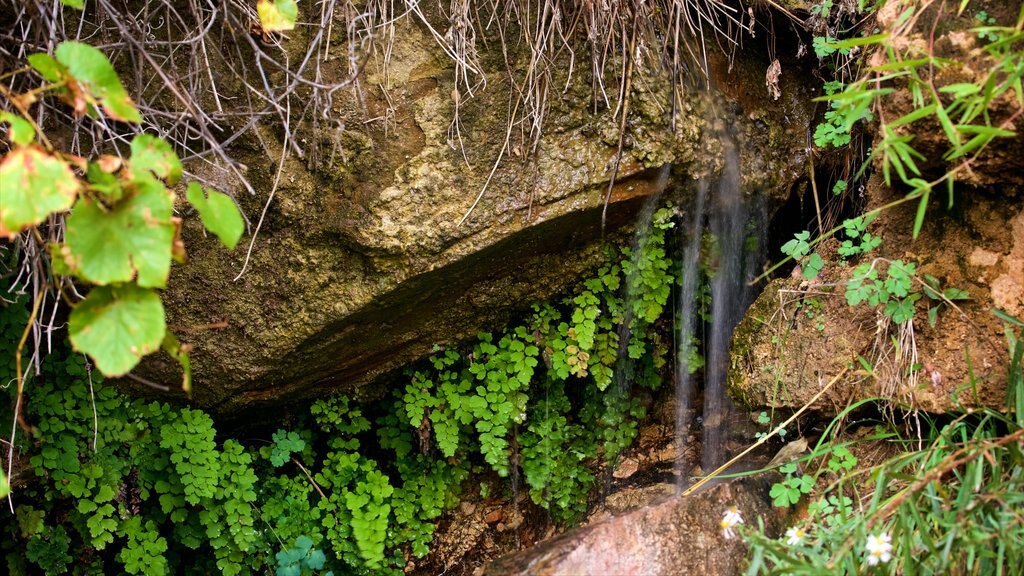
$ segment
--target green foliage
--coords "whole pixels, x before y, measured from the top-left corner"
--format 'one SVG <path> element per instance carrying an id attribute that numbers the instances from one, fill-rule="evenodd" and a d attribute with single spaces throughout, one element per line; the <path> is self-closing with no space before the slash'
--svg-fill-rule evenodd
<path id="1" fill-rule="evenodd" d="M 226 248 L 233 249 L 237 244 L 244 230 L 244 223 L 232 199 L 228 196 L 215 190 L 205 189 L 195 182 L 190 182 L 187 191 L 187 200 L 198 210 L 203 225 L 220 239 Z"/>
<path id="2" fill-rule="evenodd" d="M 169 452 L 172 465 L 183 486 L 185 501 L 193 505 L 198 504 L 201 499 L 212 497 L 216 491 L 219 472 L 219 462 L 214 435 L 213 423 L 209 416 L 202 412 L 186 408 L 182 410 L 174 420 L 163 425 L 160 430 L 160 446 Z"/>
<path id="3" fill-rule="evenodd" d="M 649 330 L 663 314 L 674 280 L 665 247 L 666 232 L 672 228 L 671 211 L 664 208 L 653 215 L 650 234 L 643 237 L 637 246 L 622 249 L 620 262 L 606 264 L 560 305 L 536 304 L 526 325 L 512 326 L 500 334 L 482 333 L 467 355 L 448 349 L 429 358 L 429 368 L 408 371 L 409 381 L 401 396 L 401 420 L 415 435 L 416 441 L 389 438 L 388 443 L 408 452 L 415 443 L 424 455 L 435 449 L 445 458 L 464 461 L 477 452 L 500 477 L 514 474 L 516 461 L 522 468 L 533 501 L 551 511 L 556 520 L 570 522 L 586 510 L 587 496 L 594 479 L 591 469 L 600 455 L 610 463 L 633 441 L 643 410 L 623 386 L 612 386 L 618 364 L 637 364 L 628 371 L 629 384 L 657 385 L 668 348 Z M 571 399 L 565 387 L 578 381 L 586 386 L 576 399 Z M 629 333 L 629 341 L 619 342 L 622 333 Z"/>
<path id="4" fill-rule="evenodd" d="M 838 250 L 839 255 L 844 259 L 866 254 L 881 245 L 881 239 L 873 236 L 866 231 L 868 225 L 878 216 L 875 212 L 862 216 L 845 220 L 843 224 L 843 231 L 846 238 L 842 242 Z"/>
<path id="5" fill-rule="evenodd" d="M 1022 321 L 1000 314 L 1006 322 L 1011 361 L 1008 377 L 1009 406 L 1016 406 L 1016 412 L 1002 413 L 988 409 L 930 422 L 922 450 L 917 439 L 899 442 L 912 448 L 870 468 L 858 468 L 858 461 L 845 446 L 822 443 L 808 459 L 830 455 L 820 472 L 833 479 L 788 536 L 796 542 L 769 538 L 760 530 L 744 531 L 752 550 L 748 574 L 865 574 L 870 536 L 891 539 L 891 559 L 879 559 L 875 573 L 965 574 L 1000 574 L 1024 561 L 1024 527 L 1017 512 L 1024 503 L 1024 455 L 1020 448 L 1024 432 L 1019 399 L 1024 393 L 1024 380 L 1021 376 L 1021 330 Z M 873 441 L 900 440 L 885 430 L 867 438 Z"/>
<path id="6" fill-rule="evenodd" d="M 66 41 L 58 44 L 53 57 L 45 54 L 35 54 L 28 57 L 30 65 L 50 82 L 59 85 L 57 92 L 79 115 L 87 113 L 97 115 L 96 106 L 102 107 L 105 113 L 113 119 L 125 122 L 142 123 L 142 117 L 128 95 L 112 65 L 101 51 L 92 46 L 80 42 Z"/>
<path id="7" fill-rule="evenodd" d="M 823 258 L 817 253 L 810 253 L 811 245 L 809 241 L 810 235 L 810 231 L 803 231 L 795 234 L 793 238 L 781 247 L 781 251 L 801 264 L 803 278 L 810 280 L 816 278 L 825 264 Z"/>
<path id="8" fill-rule="evenodd" d="M 0 237 L 12 238 L 23 229 L 40 224 L 52 213 L 63 211 L 71 207 L 80 188 L 80 184 L 68 164 L 31 145 L 18 145 L 0 161 Z M 12 125 L 11 134 L 12 142 L 16 143 L 18 137 Z"/>
<path id="9" fill-rule="evenodd" d="M 814 478 L 809 475 L 799 475 L 797 465 L 793 463 L 787 463 L 780 468 L 780 472 L 786 475 L 786 478 L 780 482 L 772 485 L 769 496 L 773 499 L 773 504 L 778 507 L 787 507 L 796 504 L 800 499 L 803 494 L 809 494 L 814 486 Z"/>
<path id="10" fill-rule="evenodd" d="M 974 19 L 982 26 L 976 30 L 979 39 L 990 42 L 996 42 L 1000 37 L 998 31 L 992 29 L 997 22 L 995 18 L 991 16 L 984 10 L 980 10 L 975 14 Z"/>
<path id="11" fill-rule="evenodd" d="M 929 303 L 927 316 L 929 324 L 933 329 L 935 327 L 938 319 L 938 314 L 948 305 L 955 305 L 954 302 L 970 299 L 970 294 L 963 290 L 953 287 L 942 288 L 939 279 L 926 273 L 923 277 L 923 294 L 929 299 Z"/>
<path id="12" fill-rule="evenodd" d="M 298 14 L 297 0 L 258 0 L 257 5 L 257 12 L 262 29 L 266 32 L 281 32 L 294 29 Z"/>
<path id="13" fill-rule="evenodd" d="M 8 135 L 13 148 L 0 160 L 0 237 L 12 238 L 26 229 L 45 226 L 71 209 L 63 227 L 63 241 L 49 245 L 53 271 L 60 276 L 72 276 L 96 286 L 74 310 L 70 321 L 72 346 L 93 358 L 98 369 L 108 375 L 124 375 L 163 343 L 166 328 L 162 305 L 154 288 L 165 288 L 172 260 L 185 257 L 178 236 L 180 222 L 174 215 L 174 194 L 170 189 L 182 176 L 182 164 L 169 143 L 150 134 L 136 134 L 129 144 L 130 154 L 84 159 L 56 150 L 24 109 L 24 118 L 3 112 L 0 122 L 10 125 Z M 30 54 L 28 64 L 49 84 L 22 96 L 29 105 L 49 92 L 71 106 L 76 116 L 100 117 L 137 124 L 143 120 L 108 59 L 100 50 L 80 42 L 66 41 L 57 45 L 53 54 Z M 230 199 L 211 191 L 208 198 L 193 184 L 189 195 L 207 227 L 233 247 L 241 233 L 241 218 Z M 189 392 L 189 360 L 180 345 L 174 355 L 186 370 L 185 391 Z"/>
<path id="14" fill-rule="evenodd" d="M 887 269 L 880 278 L 878 263 L 884 261 L 880 259 L 873 262 L 860 265 L 853 272 L 846 289 L 846 300 L 852 306 L 864 303 L 873 306 L 884 305 L 884 313 L 897 323 L 903 323 L 912 319 L 915 311 L 914 303 L 921 298 L 921 293 L 913 291 L 913 280 L 916 270 L 916 265 L 912 263 L 905 263 L 901 260 L 888 261 Z"/>
<path id="15" fill-rule="evenodd" d="M 141 517 L 133 516 L 123 523 L 121 530 L 127 538 L 127 542 L 117 557 L 122 563 L 126 572 L 130 574 L 160 575 L 169 574 L 169 568 L 164 554 L 168 548 L 166 538 L 160 536 L 156 525 L 151 521 L 147 521 L 143 527 Z"/>
<path id="16" fill-rule="evenodd" d="M 292 453 L 301 452 L 305 449 L 306 444 L 299 434 L 293 431 L 279 430 L 272 435 L 273 446 L 268 457 L 271 463 L 276 467 L 280 467 L 290 460 Z"/>
<path id="17" fill-rule="evenodd" d="M 69 321 L 69 337 L 73 346 L 96 360 L 97 366 L 105 375 L 122 375 L 128 372 L 140 361 L 141 357 L 159 349 L 163 341 L 166 330 L 163 305 L 155 292 L 130 284 L 118 286 L 101 286 L 92 290 L 87 299 L 73 309 Z"/>
<path id="18" fill-rule="evenodd" d="M 526 431 L 518 438 L 523 447 L 520 455 L 525 479 L 530 488 L 530 496 L 533 502 L 553 511 L 555 518 L 561 521 L 570 521 L 578 517 L 586 511 L 588 491 L 595 477 L 587 466 L 597 455 L 597 440 L 583 425 L 570 421 L 569 414 L 572 407 L 563 387 L 554 382 L 549 382 L 544 392 L 531 408 L 533 414 Z"/>
<path id="19" fill-rule="evenodd" d="M 167 574 L 184 570 L 233 575 L 263 573 L 273 565 L 279 573 L 400 574 L 409 558 L 427 555 L 438 517 L 455 505 L 471 469 L 524 477 L 532 500 L 561 522 L 572 522 L 586 512 L 597 466 L 612 462 L 635 438 L 643 409 L 624 383 L 612 385 L 616 369 L 634 384 L 655 385 L 669 349 L 651 328 L 662 318 L 674 279 L 664 243 L 672 212 L 663 209 L 655 218 L 654 234 L 607 265 L 558 304 L 538 304 L 526 320 L 499 333 L 484 333 L 464 349 L 438 349 L 427 365 L 411 371 L 407 388 L 379 410 L 375 427 L 359 406 L 342 396 L 317 401 L 293 430 L 277 430 L 266 443 L 249 448 L 232 439 L 219 441 L 210 416 L 196 409 L 122 398 L 84 356 L 62 349 L 46 357 L 25 412 L 37 431 L 30 461 L 39 483 L 25 498 L 8 530 L 7 559 L 21 569 L 47 572 Z M 72 312 L 72 342 L 81 348 L 116 345 L 120 334 L 131 331 L 154 347 L 161 339 L 139 320 L 148 313 L 132 307 L 160 303 L 154 292 L 133 282 L 98 286 Z M 22 304 L 0 308 L 0 375 L 9 379 L 14 371 L 13 352 L 28 312 Z M 177 169 L 157 147 L 136 150 L 135 178 L 169 177 Z M 133 196 L 107 180 L 115 204 Z M 273 557 L 281 542 L 295 543 Z"/>
<path id="20" fill-rule="evenodd" d="M 315 574 L 323 568 L 326 562 L 326 557 L 323 552 L 314 548 L 313 541 L 305 536 L 299 536 L 291 548 L 277 553 L 276 557 L 277 565 L 276 576 L 302 576 Z M 332 576 L 332 571 L 323 572 L 323 576 Z"/>
<path id="21" fill-rule="evenodd" d="M 942 58 L 909 42 L 901 53 L 885 34 L 834 41 L 830 39 L 815 39 L 815 48 L 821 58 L 853 47 L 866 47 L 874 56 L 874 65 L 850 81 L 826 87 L 826 95 L 820 99 L 829 102 L 830 109 L 815 132 L 815 142 L 819 147 L 847 145 L 850 128 L 859 121 L 871 117 L 871 111 L 898 87 L 910 95 L 914 104 L 910 112 L 901 117 L 887 119 L 879 128 L 880 135 L 857 177 L 872 164 L 872 160 L 879 159 L 886 184 L 891 186 L 894 173 L 908 190 L 907 199 L 919 202 L 913 230 L 914 238 L 920 233 L 932 191 L 945 187 L 948 198 L 948 204 L 952 206 L 956 174 L 968 165 L 995 139 L 1016 137 L 1016 132 L 994 121 L 989 109 L 1006 97 L 1024 103 L 1024 51 L 1021 47 L 1023 10 L 1015 27 L 999 27 L 983 12 L 978 13 L 984 26 L 976 30 L 982 39 L 990 42 L 983 47 L 986 63 L 979 68 L 985 70 L 975 81 L 935 85 L 941 71 L 963 65 L 953 60 Z M 927 158 L 914 147 L 915 129 L 923 122 L 931 122 L 940 127 L 948 146 L 939 158 Z M 932 180 L 925 179 L 920 165 L 923 161 L 943 161 L 947 167 L 942 175 Z M 836 70 L 848 70 L 845 64 L 836 66 Z"/>

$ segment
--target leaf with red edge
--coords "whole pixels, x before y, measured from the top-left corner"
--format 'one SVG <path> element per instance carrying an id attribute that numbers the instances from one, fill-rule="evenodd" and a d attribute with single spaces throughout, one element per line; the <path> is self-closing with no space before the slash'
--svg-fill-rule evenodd
<path id="1" fill-rule="evenodd" d="M 23 230 L 41 223 L 52 213 L 66 210 L 73 205 L 81 184 L 67 163 L 35 146 L 17 147 L 6 155 L 0 163 L 0 237 L 12 238 Z"/>
<path id="2" fill-rule="evenodd" d="M 173 202 L 171 193 L 155 178 L 149 177 L 145 181 L 133 183 L 133 192 L 112 206 L 107 207 L 84 195 L 75 206 L 67 221 L 65 237 L 68 250 L 64 259 L 78 277 L 97 284 L 110 284 L 135 281 L 142 287 L 165 287 L 170 268 L 176 227 L 172 219 Z"/>
<path id="3" fill-rule="evenodd" d="M 80 109 L 79 98 L 91 104 L 98 104 L 113 119 L 128 122 L 141 123 L 142 117 L 122 84 L 113 66 L 104 54 L 95 47 L 77 41 L 66 41 L 59 44 L 55 51 L 55 59 L 64 69 L 64 73 L 74 82 L 68 82 L 68 87 L 74 96 L 74 106 L 77 113 L 85 113 Z M 40 71 L 46 77 L 47 72 Z"/>

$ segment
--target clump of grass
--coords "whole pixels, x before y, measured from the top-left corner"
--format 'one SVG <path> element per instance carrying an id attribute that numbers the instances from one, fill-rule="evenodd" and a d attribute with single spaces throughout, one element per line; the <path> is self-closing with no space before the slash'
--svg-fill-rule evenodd
<path id="1" fill-rule="evenodd" d="M 1008 393 L 1006 410 L 983 409 L 967 412 L 949 421 L 931 420 L 924 447 L 899 453 L 879 464 L 842 473 L 809 506 L 807 515 L 795 524 L 784 539 L 773 539 L 756 529 L 743 531 L 753 550 L 747 574 L 857 574 L 869 572 L 892 574 L 1012 574 L 1024 561 L 1024 407 L 1024 378 L 1021 359 L 1024 354 L 1024 322 L 1000 313 L 1005 323 L 1011 364 L 1007 377 Z M 901 440 L 890 435 L 891 440 L 915 449 L 919 440 Z M 823 444 L 815 453 L 828 452 L 828 446 Z"/>

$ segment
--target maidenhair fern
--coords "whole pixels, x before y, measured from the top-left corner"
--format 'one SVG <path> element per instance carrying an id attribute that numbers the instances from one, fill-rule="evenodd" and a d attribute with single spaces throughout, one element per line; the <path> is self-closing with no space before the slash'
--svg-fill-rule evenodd
<path id="1" fill-rule="evenodd" d="M 265 441 L 244 444 L 234 439 L 218 440 L 212 417 L 198 409 L 125 398 L 108 386 L 82 355 L 60 348 L 43 360 L 24 415 L 36 435 L 17 448 L 28 452 L 35 483 L 19 492 L 14 518 L 1 545 L 11 573 L 164 574 L 183 572 L 253 574 L 276 570 L 276 574 L 400 574 L 410 558 L 428 555 L 437 519 L 456 504 L 470 472 L 524 476 L 532 499 L 560 522 L 571 522 L 586 512 L 596 466 L 613 460 L 634 438 L 642 411 L 625 386 L 611 386 L 618 362 L 631 362 L 631 384 L 656 382 L 667 348 L 649 328 L 663 311 L 673 280 L 664 247 L 670 212 L 664 209 L 655 216 L 654 235 L 606 266 L 562 302 L 537 305 L 523 323 L 495 333 L 483 333 L 464 348 L 438 348 L 428 363 L 411 370 L 405 388 L 373 410 L 375 424 L 363 412 L 368 409 L 340 396 L 318 401 L 288 429 L 277 430 Z M 5 330 L 0 338 L 0 377 L 11 378 L 18 330 Z M 0 308 L 0 326 L 18 325 L 28 316 L 23 304 Z M 621 355 L 620 326 L 629 326 L 628 354 Z"/>

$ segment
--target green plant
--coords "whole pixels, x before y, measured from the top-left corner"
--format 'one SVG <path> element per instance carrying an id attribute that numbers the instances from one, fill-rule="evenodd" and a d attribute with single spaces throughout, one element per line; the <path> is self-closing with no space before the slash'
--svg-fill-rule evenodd
<path id="1" fill-rule="evenodd" d="M 845 220 L 842 225 L 845 238 L 838 249 L 838 254 L 845 259 L 867 254 L 881 245 L 881 239 L 872 235 L 866 231 L 869 224 L 877 217 L 877 213 L 871 213 L 863 216 Z"/>
<path id="2" fill-rule="evenodd" d="M 829 446 L 824 440 L 814 452 L 832 451 L 825 469 L 835 479 L 808 508 L 808 516 L 789 532 L 786 540 L 767 538 L 761 529 L 743 531 L 752 547 L 748 574 L 795 573 L 861 574 L 872 563 L 882 573 L 1004 573 L 1024 559 L 1024 524 L 1015 512 L 1024 502 L 1024 455 L 1019 448 L 1024 437 L 1024 372 L 1021 367 L 1024 350 L 1021 338 L 1024 322 L 999 312 L 1005 323 L 1011 363 L 1007 377 L 1007 412 L 985 409 L 932 422 L 924 449 L 910 449 L 869 468 L 858 468 L 858 462 L 844 445 Z M 870 435 L 871 441 L 899 440 L 892 431 Z M 899 442 L 906 447 L 918 447 L 918 440 Z"/>
<path id="3" fill-rule="evenodd" d="M 104 375 L 123 375 L 134 367 L 142 356 L 175 343 L 168 339 L 162 306 L 156 289 L 165 287 L 172 260 L 182 260 L 184 253 L 177 241 L 179 222 L 172 214 L 174 195 L 167 186 L 176 184 L 183 174 L 180 160 L 166 141 L 145 133 L 135 135 L 130 144 L 130 157 L 103 156 L 90 162 L 56 149 L 35 124 L 26 107 L 20 107 L 21 117 L 8 112 L 0 113 L 0 123 L 7 123 L 12 147 L 0 164 L 0 237 L 13 238 L 22 231 L 39 227 L 70 209 L 62 242 L 51 246 L 52 267 L 58 275 L 75 277 L 96 286 L 73 309 L 69 321 L 69 337 L 74 348 L 89 355 Z M 78 116 L 105 114 L 111 120 L 139 124 L 142 119 L 109 61 L 97 48 L 69 40 L 58 45 L 53 55 L 33 54 L 28 59 L 31 66 L 47 83 L 36 92 L 53 94 L 68 103 Z M 190 183 L 187 196 L 209 230 L 218 236 L 229 249 L 234 247 L 242 233 L 244 224 L 232 200 L 218 192 L 208 191 L 208 198 L 197 184 Z M 182 361 L 186 369 L 185 390 L 189 389 L 187 360 Z M 39 100 L 39 94 L 33 94 L 28 102 Z M 179 347 L 174 347 L 175 358 L 181 356 Z"/>
<path id="4" fill-rule="evenodd" d="M 970 299 L 970 294 L 963 290 L 953 287 L 942 288 L 940 280 L 932 275 L 923 274 L 922 293 L 929 299 L 929 303 L 927 316 L 929 324 L 933 329 L 936 326 L 938 315 L 947 305 L 952 305 L 956 301 L 961 301 Z"/>
<path id="5" fill-rule="evenodd" d="M 905 263 L 900 260 L 887 261 L 883 259 L 876 259 L 875 261 L 858 266 L 853 272 L 846 288 L 846 300 L 852 306 L 864 303 L 873 306 L 884 305 L 884 313 L 899 325 L 912 319 L 915 311 L 914 303 L 921 298 L 921 293 L 913 290 L 913 280 L 916 270 L 916 265 L 912 263 Z M 879 276 L 878 266 L 879 262 L 887 262 L 887 268 L 883 276 Z"/>
<path id="6" fill-rule="evenodd" d="M 805 279 L 811 280 L 817 277 L 825 263 L 822 257 L 816 252 L 809 255 L 811 246 L 809 242 L 810 235 L 810 231 L 803 231 L 795 234 L 793 239 L 784 244 L 781 249 L 782 252 L 800 263 L 802 268 L 802 273 Z"/>
<path id="7" fill-rule="evenodd" d="M 826 43 L 830 50 L 869 46 L 879 63 L 867 69 L 855 80 L 845 83 L 842 89 L 822 97 L 836 114 L 826 120 L 832 128 L 822 128 L 821 144 L 816 130 L 816 142 L 819 146 L 836 140 L 843 130 L 869 115 L 873 109 L 881 114 L 880 136 L 858 175 L 862 174 L 875 158 L 879 159 L 886 184 L 891 185 L 893 172 L 908 189 L 907 199 L 919 201 L 913 231 L 914 238 L 920 233 L 932 191 L 945 186 L 949 205 L 953 204 L 954 183 L 958 173 L 968 168 L 977 156 L 995 139 L 1015 137 L 1016 133 L 1009 124 L 995 124 L 989 111 L 1005 94 L 1019 103 L 1024 101 L 1021 79 L 1024 75 L 1024 52 L 1019 45 L 1024 35 L 1020 23 L 1024 21 L 1022 9 L 1016 27 L 988 27 L 978 30 L 995 40 L 984 46 L 987 71 L 975 80 L 936 86 L 933 80 L 938 72 L 957 63 L 936 56 L 931 45 L 924 51 L 913 43 L 894 43 L 887 33 Z M 948 145 L 941 158 L 948 165 L 943 174 L 932 180 L 925 179 L 918 162 L 927 159 L 913 145 L 915 138 L 909 127 L 927 119 L 940 127 Z M 911 111 L 893 120 L 884 116 L 883 99 L 895 91 L 898 85 L 911 95 L 914 105 Z M 918 17 L 911 7 L 899 21 L 905 23 Z M 904 34 L 909 27 L 901 26 L 894 34 Z M 896 46 L 906 45 L 905 52 L 898 52 Z M 962 2 L 959 12 L 963 12 L 968 2 Z"/>
<path id="8" fill-rule="evenodd" d="M 312 540 L 305 536 L 299 536 L 292 547 L 277 553 L 276 557 L 277 565 L 276 576 L 302 576 L 315 574 L 324 567 L 326 560 L 325 554 L 321 551 L 314 548 Z M 334 572 L 328 571 L 323 573 L 323 576 L 332 576 Z"/>
<path id="9" fill-rule="evenodd" d="M 809 494 L 814 486 L 814 476 L 799 473 L 798 466 L 794 463 L 786 463 L 778 470 L 786 476 L 781 482 L 776 483 L 771 487 L 769 496 L 773 499 L 773 504 L 778 507 L 787 507 L 796 504 L 804 494 Z"/>
<path id="10" fill-rule="evenodd" d="M 291 454 L 301 452 L 306 448 L 306 443 L 296 431 L 290 431 L 279 430 L 273 434 L 272 439 L 273 443 L 270 452 L 266 456 L 275 467 L 281 467 L 291 459 Z"/>
<path id="11" fill-rule="evenodd" d="M 984 10 L 980 10 L 975 14 L 974 19 L 983 26 L 976 30 L 979 39 L 990 42 L 996 42 L 1000 37 L 997 31 L 990 29 L 997 23 L 995 18 L 991 16 Z"/>

